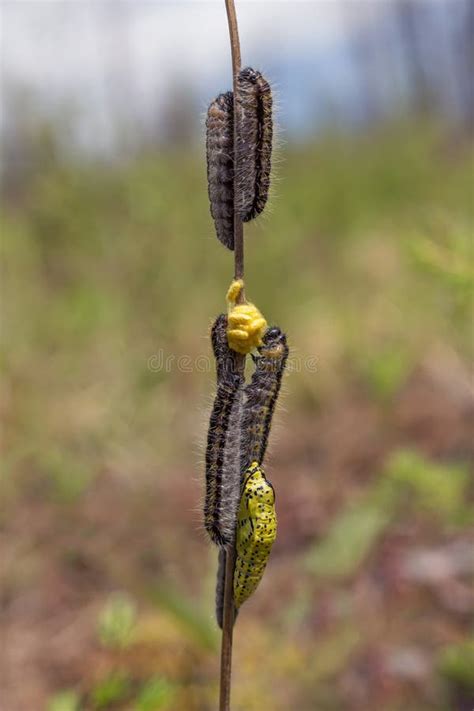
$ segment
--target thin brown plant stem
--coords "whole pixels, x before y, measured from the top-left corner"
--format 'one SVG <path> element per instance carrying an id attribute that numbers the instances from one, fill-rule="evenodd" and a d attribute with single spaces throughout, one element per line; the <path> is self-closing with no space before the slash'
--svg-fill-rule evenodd
<path id="1" fill-rule="evenodd" d="M 241 67 L 241 61 L 240 46 L 236 13 L 235 9 L 234 0 L 225 0 L 228 21 L 230 40 L 232 61 L 234 108 L 234 157 L 236 154 L 237 136 L 238 132 L 239 112 L 237 111 L 238 101 L 238 77 Z M 244 275 L 244 255 L 243 224 L 237 209 L 234 212 L 234 275 L 235 279 L 243 279 Z M 234 204 L 238 205 L 237 184 L 237 172 L 234 165 Z M 242 291 L 240 301 L 244 301 L 244 295 Z"/>
<path id="2" fill-rule="evenodd" d="M 233 581 L 236 555 L 235 543 L 226 552 L 225 578 L 224 589 L 220 680 L 220 688 L 219 711 L 230 711 L 230 702 L 232 667 L 232 655 L 234 614 Z M 237 78 L 241 67 L 241 59 L 237 20 L 234 0 L 225 0 L 228 21 L 232 61 L 234 108 L 234 155 L 236 155 L 237 136 L 239 116 L 236 109 L 238 86 Z M 243 224 L 236 209 L 234 215 L 234 279 L 244 279 L 244 257 Z M 245 367 L 245 356 L 239 355 L 237 361 L 237 366 L 243 374 Z M 237 189 L 237 172 L 234 164 L 234 204 L 238 204 L 236 189 Z M 240 303 L 244 301 L 245 297 L 243 288 L 238 299 Z"/>
<path id="3" fill-rule="evenodd" d="M 225 578 L 223 608 L 222 636 L 221 653 L 220 688 L 219 711 L 230 711 L 231 673 L 232 675 L 232 650 L 234 618 L 233 581 L 235 562 L 235 546 L 231 546 L 226 552 Z"/>

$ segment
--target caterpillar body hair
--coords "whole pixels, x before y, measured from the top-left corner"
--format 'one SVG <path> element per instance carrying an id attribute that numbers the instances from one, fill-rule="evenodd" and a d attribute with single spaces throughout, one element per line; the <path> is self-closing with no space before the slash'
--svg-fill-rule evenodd
<path id="1" fill-rule="evenodd" d="M 259 355 L 254 358 L 256 365 L 251 381 L 245 388 L 245 400 L 242 424 L 241 461 L 241 471 L 246 471 L 252 462 L 263 463 L 268 441 L 272 419 L 281 386 L 282 379 L 289 352 L 286 336 L 278 327 L 268 328 L 262 339 L 262 344 L 258 349 Z"/>
<path id="2" fill-rule="evenodd" d="M 217 390 L 210 418 L 205 459 L 206 473 L 206 484 L 204 514 L 205 528 L 213 542 L 220 546 L 226 546 L 233 543 L 235 535 L 235 526 L 240 497 L 240 450 L 243 395 L 243 377 L 236 365 L 236 355 L 227 345 L 227 317 L 223 314 L 216 319 L 211 334 L 217 373 Z"/>
<path id="3" fill-rule="evenodd" d="M 238 114 L 238 131 L 235 152 L 235 162 L 237 173 L 237 187 L 238 203 L 236 207 L 243 222 L 249 221 L 261 213 L 267 202 L 270 183 L 273 130 L 272 108 L 273 104 L 271 87 L 261 73 L 248 67 L 241 70 L 238 77 L 238 98 L 235 109 Z"/>
<path id="4" fill-rule="evenodd" d="M 208 189 L 211 211 L 218 239 L 230 250 L 234 250 L 234 236 L 233 232 L 234 210 L 238 210 L 241 219 L 246 223 L 261 213 L 267 202 L 270 184 L 273 132 L 273 101 L 270 85 L 260 72 L 248 67 L 240 71 L 237 81 L 239 99 L 235 107 L 233 92 L 221 93 L 208 107 L 206 122 L 206 146 Z M 234 111 L 238 111 L 238 131 L 234 156 Z M 234 193 L 234 169 L 237 173 L 237 202 Z"/>
<path id="5" fill-rule="evenodd" d="M 206 123 L 206 147 L 208 190 L 211 214 L 213 218 L 218 239 L 230 250 L 234 250 L 234 168 L 233 127 L 234 123 L 233 114 L 233 92 L 226 92 L 218 96 L 210 105 L 208 109 Z"/>
<path id="6" fill-rule="evenodd" d="M 238 514 L 236 541 L 236 561 L 233 586 L 235 608 L 238 609 L 250 596 L 254 592 L 262 577 L 276 536 L 277 528 L 277 521 L 275 509 L 275 496 L 273 488 L 266 479 L 263 470 L 257 462 L 253 462 L 245 474 L 243 489 Z"/>

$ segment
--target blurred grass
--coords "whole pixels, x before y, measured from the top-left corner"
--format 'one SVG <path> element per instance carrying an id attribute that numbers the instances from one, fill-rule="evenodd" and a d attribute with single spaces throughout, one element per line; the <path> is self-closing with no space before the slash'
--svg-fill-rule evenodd
<path id="1" fill-rule="evenodd" d="M 462 527 L 473 522 L 472 510 L 467 503 L 469 478 L 468 467 L 463 465 L 440 465 L 427 460 L 414 451 L 397 450 L 387 462 L 384 470 L 371 488 L 367 490 L 362 500 L 344 510 L 334 521 L 322 542 L 309 550 L 306 563 L 312 574 L 320 578 L 337 578 L 354 574 L 362 563 L 381 534 L 400 513 L 404 515 L 415 512 L 420 517 L 427 516 L 438 517 L 445 526 L 458 524 Z"/>
<path id="2" fill-rule="evenodd" d="M 19 211 L 5 206 L 2 229 L 4 326 L 3 372 L 7 374 L 15 428 L 7 429 L 9 461 L 39 459 L 40 469 L 50 472 L 67 466 L 50 467 L 50 457 L 61 458 L 69 451 L 71 466 L 95 471 L 105 458 L 113 464 L 122 458 L 167 463 L 188 447 L 188 421 L 176 401 L 186 389 L 190 401 L 208 389 L 209 375 L 177 372 L 176 356 L 209 354 L 207 331 L 211 316 L 221 308 L 231 273 L 231 256 L 215 240 L 208 211 L 202 156 L 163 152 L 123 166 L 60 165 L 40 174 Z M 468 153 L 446 157 L 441 137 L 435 128 L 421 132 L 411 125 L 383 132 L 374 139 L 328 138 L 325 142 L 288 153 L 270 214 L 246 231 L 248 292 L 269 318 L 287 326 L 296 357 L 316 356 L 324 377 L 314 377 L 303 370 L 292 377 L 293 395 L 310 408 L 349 379 L 360 379 L 380 399 L 390 398 L 420 356 L 440 341 L 465 356 L 470 356 L 469 297 L 472 292 L 472 266 L 469 262 L 471 164 Z M 151 372 L 147 361 L 160 352 L 175 359 L 169 371 Z M 60 442 L 61 453 L 43 452 L 45 440 Z M 55 477 L 50 487 L 67 495 L 59 475 L 44 474 Z M 159 448 L 152 433 L 175 432 L 173 439 L 161 435 Z"/>
<path id="3" fill-rule="evenodd" d="M 98 619 L 102 655 L 112 655 L 111 666 L 80 680 L 82 693 L 57 690 L 49 709 L 103 708 L 178 709 L 212 709 L 215 696 L 215 636 L 195 591 L 191 600 L 176 585 L 207 588 L 199 536 L 173 517 L 196 506 L 196 487 L 178 474 L 198 469 L 195 441 L 204 434 L 205 418 L 200 412 L 213 388 L 212 362 L 194 360 L 210 354 L 208 331 L 212 317 L 225 307 L 224 297 L 232 272 L 232 257 L 215 239 L 209 214 L 202 152 L 161 151 L 121 165 L 53 163 L 38 173 L 19 201 L 5 199 L 2 220 L 2 286 L 3 318 L 2 370 L 4 455 L 1 519 L 6 524 L 19 501 L 45 501 L 53 507 L 52 547 L 78 523 L 80 505 L 92 507 L 101 478 L 111 473 L 127 504 L 102 491 L 98 501 L 107 501 L 99 534 L 88 519 L 64 556 L 71 562 L 95 539 L 103 574 L 121 567 L 129 544 L 139 546 L 158 583 L 149 595 L 154 611 L 150 618 L 125 596 L 108 597 Z M 405 123 L 357 137 L 326 136 L 324 141 L 286 150 L 269 215 L 246 229 L 246 279 L 249 296 L 270 320 L 287 329 L 293 353 L 287 424 L 308 422 L 336 402 L 360 392 L 389 418 L 400 392 L 427 355 L 447 352 L 464 364 L 472 357 L 472 147 L 455 148 L 439 126 Z M 305 603 L 294 617 L 275 612 L 270 594 L 266 599 L 278 627 L 274 633 L 259 616 L 243 616 L 240 654 L 236 668 L 236 709 L 343 709 L 345 697 L 330 682 L 351 660 L 361 640 L 381 633 L 359 625 L 352 605 L 336 587 L 333 598 L 339 617 L 331 628 L 309 632 L 314 580 L 322 589 L 357 574 L 387 529 L 414 517 L 445 535 L 467 526 L 469 483 L 464 454 L 442 464 L 408 447 L 397 448 L 353 502 L 344 492 L 330 523 L 294 557 L 301 572 L 298 594 Z M 128 510 L 139 540 L 129 542 L 120 531 L 112 543 L 106 541 L 108 521 L 119 528 L 115 512 Z M 154 527 L 148 528 L 153 491 L 164 497 Z M 413 709 L 435 708 L 423 697 Z M 306 466 L 311 477 L 317 465 L 310 458 Z M 34 567 L 20 581 L 34 578 Z M 261 673 L 254 664 L 267 660 Z M 275 695 L 268 706 L 268 689 Z"/>

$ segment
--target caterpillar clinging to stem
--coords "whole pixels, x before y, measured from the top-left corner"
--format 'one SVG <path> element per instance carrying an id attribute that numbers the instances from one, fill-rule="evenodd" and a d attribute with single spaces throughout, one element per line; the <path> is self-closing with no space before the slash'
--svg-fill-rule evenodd
<path id="1" fill-rule="evenodd" d="M 237 103 L 231 91 L 221 94 L 209 105 L 206 122 L 206 146 L 208 189 L 211 214 L 213 218 L 218 239 L 230 250 L 234 250 L 234 211 L 237 211 L 241 220 L 247 222 L 261 213 L 266 205 L 270 182 L 272 145 L 273 136 L 272 97 L 270 85 L 260 72 L 248 67 L 239 72 L 237 79 Z M 239 112 L 236 127 L 236 146 L 234 151 L 234 112 Z"/>
<path id="2" fill-rule="evenodd" d="M 289 352 L 286 336 L 278 327 L 271 327 L 264 333 L 262 346 L 258 348 L 259 355 L 255 357 L 256 367 L 250 383 L 245 388 L 245 404 L 242 424 L 241 461 L 241 470 L 245 471 L 252 462 L 263 463 L 268 441 L 272 419 L 281 386 L 282 379 Z"/>
<path id="3" fill-rule="evenodd" d="M 218 239 L 230 250 L 234 250 L 234 201 L 233 168 L 234 160 L 233 137 L 233 92 L 227 92 L 218 96 L 210 105 L 207 112 L 206 129 L 206 146 L 208 190 L 211 214 L 213 218 Z"/>
<path id="4" fill-rule="evenodd" d="M 240 455 L 240 502 L 237 518 L 236 543 L 236 564 L 234 580 L 234 601 L 236 609 L 249 597 L 256 588 L 263 574 L 276 533 L 276 515 L 274 509 L 274 500 L 269 493 L 269 485 L 265 478 L 262 467 L 274 412 L 288 355 L 287 337 L 278 327 L 271 327 L 264 333 L 258 355 L 254 357 L 256 367 L 250 383 L 245 387 L 239 451 Z M 222 626 L 223 580 L 225 560 L 225 552 L 219 556 L 216 592 L 216 616 L 219 626 Z M 269 524 L 270 518 L 272 522 L 271 536 L 267 539 L 260 538 L 262 533 Z M 255 471 L 251 478 L 248 473 L 256 467 L 259 471 L 258 477 Z M 252 500 L 252 507 L 248 507 L 248 502 Z"/>
<path id="5" fill-rule="evenodd" d="M 217 371 L 217 390 L 210 418 L 205 460 L 206 466 L 206 487 L 204 513 L 205 527 L 212 541 L 218 545 L 225 546 L 234 541 L 236 512 L 238 507 L 240 492 L 240 472 L 239 443 L 241 427 L 243 386 L 243 376 L 236 367 L 236 355 L 227 345 L 227 317 L 222 313 L 216 320 L 212 328 L 211 336 Z"/>
<path id="6" fill-rule="evenodd" d="M 238 82 L 239 90 L 235 110 L 240 113 L 239 129 L 237 136 L 236 154 L 238 195 L 237 205 L 241 218 L 246 223 L 261 213 L 267 203 L 270 180 L 273 127 L 272 109 L 273 103 L 270 85 L 260 72 L 248 67 L 239 72 Z"/>

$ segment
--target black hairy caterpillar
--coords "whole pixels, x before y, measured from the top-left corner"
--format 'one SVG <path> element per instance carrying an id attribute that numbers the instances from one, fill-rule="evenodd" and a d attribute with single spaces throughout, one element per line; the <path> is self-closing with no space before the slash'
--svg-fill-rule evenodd
<path id="1" fill-rule="evenodd" d="M 227 345 L 227 316 L 221 314 L 214 323 L 211 334 L 213 350 L 216 361 L 217 377 L 217 390 L 210 418 L 205 460 L 206 464 L 206 487 L 204 513 L 205 527 L 212 541 L 220 546 L 227 546 L 233 542 L 235 534 L 235 520 L 240 497 L 240 449 L 243 389 L 243 378 L 236 365 L 236 355 Z"/>
<path id="2" fill-rule="evenodd" d="M 236 151 L 237 181 L 238 208 L 242 221 L 249 221 L 261 213 L 266 205 L 270 183 L 271 162 L 273 131 L 272 109 L 273 103 L 270 85 L 260 72 L 248 67 L 241 70 L 238 79 L 238 99 L 236 109 L 238 113 L 238 129 Z"/>
<path id="3" fill-rule="evenodd" d="M 244 496 L 247 488 L 254 487 L 256 476 L 249 480 L 250 469 L 254 475 L 257 469 L 262 472 L 261 467 L 267 447 L 272 418 L 281 386 L 282 379 L 289 351 L 285 334 L 278 327 L 271 327 L 263 336 L 263 344 L 258 349 L 259 355 L 254 358 L 257 366 L 250 382 L 244 389 L 245 397 L 241 427 L 240 454 L 240 471 L 243 472 L 242 493 L 239 506 L 237 541 L 240 552 L 237 559 L 236 570 L 237 577 L 234 581 L 234 597 L 237 605 L 233 613 L 237 616 L 237 608 L 253 591 L 262 577 L 271 546 L 260 545 L 261 541 L 254 541 L 258 554 L 258 562 L 249 547 L 246 535 L 252 517 L 242 509 Z M 223 602 L 225 570 L 225 551 L 221 550 L 219 554 L 216 591 L 216 616 L 219 627 L 222 627 Z M 250 565 L 255 566 L 254 574 L 248 580 L 245 571 Z M 273 530 L 276 535 L 276 522 Z M 265 506 L 270 502 L 265 499 Z"/>
<path id="4" fill-rule="evenodd" d="M 252 462 L 263 463 L 270 431 L 272 418 L 279 393 L 289 351 L 285 334 L 277 327 L 272 327 L 267 330 L 263 337 L 263 344 L 258 349 L 259 355 L 254 358 L 256 365 L 251 381 L 245 388 L 245 402 L 241 433 L 241 471 L 245 472 Z"/>
<path id="5" fill-rule="evenodd" d="M 273 129 L 272 109 L 273 103 L 270 85 L 260 72 L 248 67 L 240 71 L 237 81 L 239 98 L 235 108 L 232 91 L 221 94 L 209 105 L 206 122 L 206 146 L 208 189 L 211 211 L 218 239 L 230 250 L 234 250 L 233 218 L 235 208 L 244 222 L 249 221 L 261 213 L 267 202 L 270 182 Z M 234 107 L 238 112 L 237 144 L 234 157 Z M 237 171 L 237 201 L 234 194 L 234 164 Z"/>
<path id="6" fill-rule="evenodd" d="M 234 177 L 233 166 L 234 160 L 233 137 L 233 95 L 231 91 L 220 95 L 209 105 L 206 122 L 206 145 L 207 167 L 208 190 L 211 214 L 214 221 L 218 239 L 230 250 L 234 250 L 234 188 L 233 181 Z"/>

